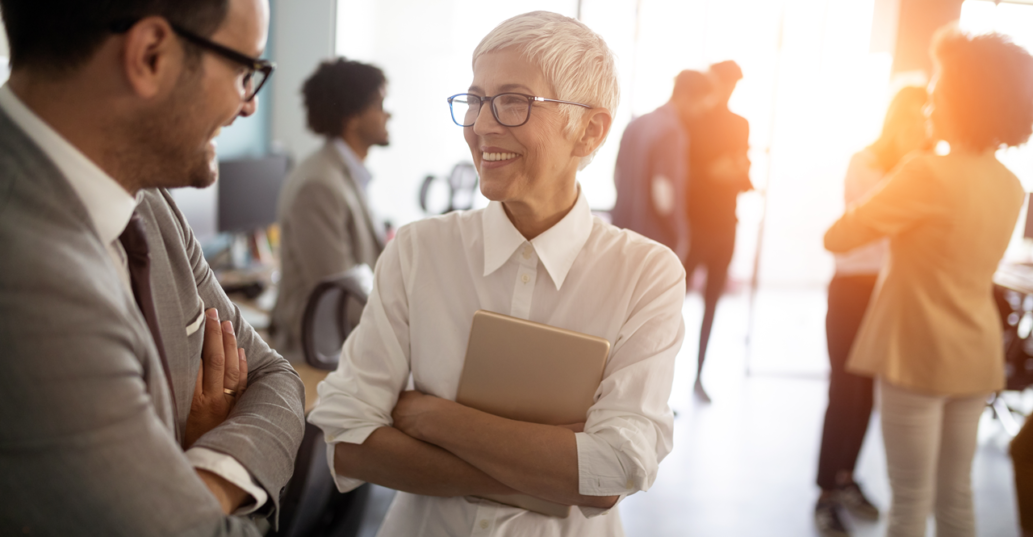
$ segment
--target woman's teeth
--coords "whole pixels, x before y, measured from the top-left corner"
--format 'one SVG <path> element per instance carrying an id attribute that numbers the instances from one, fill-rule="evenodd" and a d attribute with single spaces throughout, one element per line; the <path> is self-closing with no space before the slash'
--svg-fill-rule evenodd
<path id="1" fill-rule="evenodd" d="M 514 153 L 494 153 L 484 152 L 482 158 L 485 161 L 496 161 L 507 160 L 512 159 L 517 157 L 518 155 Z"/>

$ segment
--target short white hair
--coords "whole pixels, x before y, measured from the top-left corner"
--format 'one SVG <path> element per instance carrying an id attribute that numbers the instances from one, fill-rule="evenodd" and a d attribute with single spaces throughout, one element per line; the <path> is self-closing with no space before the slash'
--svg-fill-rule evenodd
<path id="1" fill-rule="evenodd" d="M 615 118 L 620 92 L 614 54 L 601 37 L 580 21 L 555 13 L 544 11 L 536 11 L 515 16 L 501 23 L 484 37 L 473 53 L 473 63 L 484 54 L 510 47 L 517 47 L 529 61 L 540 69 L 555 93 L 557 99 L 577 102 L 605 109 Z M 560 107 L 567 119 L 566 135 L 571 135 L 587 109 L 581 107 L 565 105 Z M 598 146 L 593 153 L 580 161 L 579 170 L 587 167 L 598 150 Z"/>

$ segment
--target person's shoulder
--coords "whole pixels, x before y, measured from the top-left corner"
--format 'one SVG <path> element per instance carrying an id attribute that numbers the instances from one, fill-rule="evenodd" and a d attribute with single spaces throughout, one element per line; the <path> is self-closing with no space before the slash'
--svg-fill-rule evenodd
<path id="1" fill-rule="evenodd" d="M 874 172 L 883 173 L 876 152 L 870 148 L 865 148 L 851 155 L 848 165 L 848 170 L 853 173 Z"/>
<path id="2" fill-rule="evenodd" d="M 432 216 L 403 225 L 397 230 L 394 241 L 401 240 L 401 244 L 410 245 L 417 243 L 442 245 L 443 242 L 453 240 L 463 240 L 463 236 L 469 236 L 471 231 L 479 230 L 484 209 L 476 209 L 472 210 L 454 211 L 445 214 Z"/>
<path id="3" fill-rule="evenodd" d="M 334 154 L 335 148 L 329 143 L 322 146 L 299 162 L 288 175 L 287 182 L 299 185 L 307 183 L 319 183 L 341 185 L 340 178 L 347 174 L 347 167 L 341 164 Z"/>
<path id="4" fill-rule="evenodd" d="M 950 159 L 943 155 L 938 155 L 932 151 L 913 151 L 904 157 L 897 165 L 891 173 L 895 175 L 928 174 L 934 169 L 943 167 L 945 165 L 949 167 L 949 163 Z"/>
<path id="5" fill-rule="evenodd" d="M 593 228 L 590 237 L 591 247 L 601 254 L 637 272 L 646 273 L 662 279 L 666 277 L 684 278 L 684 269 L 677 255 L 668 247 L 631 230 L 615 226 L 598 217 L 593 217 Z"/>

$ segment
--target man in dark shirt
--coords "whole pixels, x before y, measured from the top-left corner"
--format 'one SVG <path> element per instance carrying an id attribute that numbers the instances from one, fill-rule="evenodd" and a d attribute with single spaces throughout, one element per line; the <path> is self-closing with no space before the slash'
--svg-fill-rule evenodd
<path id="1" fill-rule="evenodd" d="M 728 101 L 742 75 L 740 67 L 733 61 L 725 61 L 710 66 L 708 73 L 713 86 L 713 108 L 688 123 L 689 136 L 692 142 L 689 148 L 689 183 L 687 207 L 691 239 L 690 250 L 685 265 L 689 285 L 696 268 L 702 265 L 707 273 L 704 295 L 705 310 L 699 340 L 698 367 L 695 391 L 702 400 L 709 401 L 700 379 L 717 304 L 725 285 L 734 247 L 737 221 L 736 206 L 738 193 L 753 189 L 749 176 L 750 161 L 747 156 L 749 132 L 748 120 L 728 110 Z"/>

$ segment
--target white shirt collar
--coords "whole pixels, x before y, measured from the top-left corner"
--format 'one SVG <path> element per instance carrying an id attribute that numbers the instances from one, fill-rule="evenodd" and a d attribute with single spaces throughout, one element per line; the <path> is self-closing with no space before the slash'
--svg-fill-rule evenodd
<path id="1" fill-rule="evenodd" d="M 0 88 L 0 108 L 53 162 L 68 181 L 84 205 L 102 242 L 108 245 L 119 237 L 128 223 L 137 204 L 137 200 L 120 185 L 48 125 L 24 104 L 6 84 Z"/>
<path id="2" fill-rule="evenodd" d="M 333 143 L 336 148 L 343 158 L 352 178 L 364 192 L 372 178 L 370 173 L 355 153 L 346 142 L 340 138 L 334 138 Z"/>
<path id="3" fill-rule="evenodd" d="M 535 251 L 559 291 L 571 267 L 590 235 L 593 224 L 590 207 L 579 185 L 578 197 L 573 208 L 555 225 L 530 241 Z M 528 242 L 513 225 L 500 202 L 491 201 L 483 213 L 485 276 L 495 272 L 511 258 L 515 250 L 521 245 Z"/>

